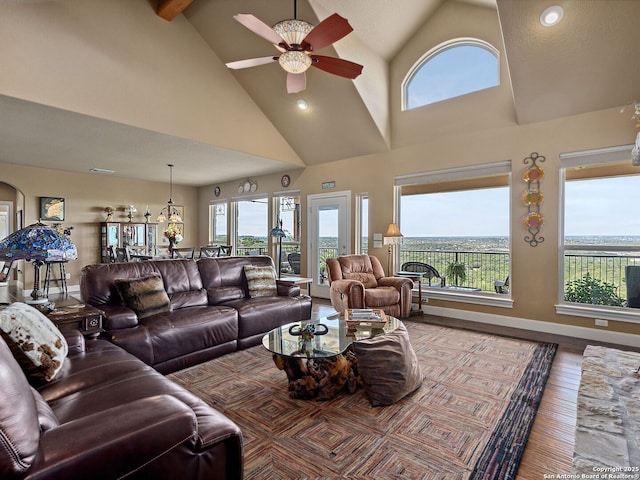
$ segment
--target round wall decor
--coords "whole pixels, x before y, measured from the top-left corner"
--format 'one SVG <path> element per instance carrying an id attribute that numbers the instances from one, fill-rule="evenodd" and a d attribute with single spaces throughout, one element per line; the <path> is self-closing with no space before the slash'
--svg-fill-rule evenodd
<path id="1" fill-rule="evenodd" d="M 214 191 L 214 195 L 217 197 L 219 197 L 221 192 L 221 190 L 219 186 L 215 186 Z"/>
<path id="2" fill-rule="evenodd" d="M 286 175 L 283 175 L 281 179 L 281 183 L 282 187 L 287 187 L 289 186 L 291 181 L 290 176 L 285 174 Z"/>

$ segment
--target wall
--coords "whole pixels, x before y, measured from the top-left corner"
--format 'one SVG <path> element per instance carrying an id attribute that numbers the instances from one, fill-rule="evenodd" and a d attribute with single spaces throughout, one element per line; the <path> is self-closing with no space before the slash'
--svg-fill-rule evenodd
<path id="1" fill-rule="evenodd" d="M 342 160 L 328 164 L 308 167 L 300 172 L 289 172 L 292 180 L 289 190 L 300 190 L 302 194 L 302 274 L 306 274 L 307 195 L 328 193 L 320 187 L 323 181 L 336 180 L 336 191 L 350 190 L 353 196 L 352 203 L 355 209 L 355 195 L 364 192 L 369 193 L 369 245 L 373 245 L 372 238 L 373 232 L 384 232 L 393 217 L 393 177 L 412 173 L 508 160 L 512 161 L 511 231 L 512 239 L 512 265 L 511 284 L 513 308 L 504 308 L 435 300 L 430 300 L 430 305 L 489 314 L 535 320 L 579 327 L 594 328 L 593 319 L 556 314 L 558 272 L 559 155 L 563 153 L 629 144 L 635 136 L 633 123 L 616 108 L 536 124 L 454 133 L 436 138 L 426 138 L 424 143 L 396 149 L 386 153 Z M 522 225 L 522 219 L 527 211 L 520 198 L 525 186 L 521 175 L 526 168 L 522 160 L 533 152 L 546 156 L 546 161 L 541 165 L 546 173 L 541 185 L 545 197 L 540 209 L 546 220 L 541 233 L 546 239 L 535 248 L 523 240 L 527 232 Z M 280 174 L 256 178 L 263 193 L 282 190 L 279 184 Z M 639 324 L 610 321 L 608 331 L 640 334 Z M 200 188 L 199 207 L 202 212 L 213 198 L 213 186 Z M 374 249 L 369 250 L 386 266 L 387 248 Z M 223 194 L 220 199 L 227 198 L 224 193 L 236 191 L 237 182 L 220 184 Z M 207 229 L 200 229 L 200 242 L 205 239 Z M 350 250 L 354 250 L 355 240 L 352 236 Z"/>
<path id="2" fill-rule="evenodd" d="M 125 206 L 131 204 L 136 206 L 138 212 L 134 217 L 134 221 L 144 222 L 144 209 L 148 205 L 152 214 L 151 221 L 155 220 L 161 208 L 165 206 L 169 196 L 169 184 L 133 180 L 97 174 L 81 174 L 4 164 L 0 164 L 0 181 L 19 189 L 24 195 L 24 227 L 37 222 L 39 217 L 39 197 L 44 196 L 65 198 L 65 217 L 64 226 L 73 226 L 71 238 L 78 250 L 78 260 L 69 262 L 66 272 L 71 274 L 70 286 L 79 286 L 80 270 L 83 265 L 100 262 L 100 222 L 105 219 L 104 207 L 109 205 L 117 208 L 113 221 L 129 221 L 123 210 Z M 185 206 L 185 239 L 181 246 L 198 246 L 198 238 L 197 189 L 193 187 L 173 186 L 173 195 L 174 203 Z M 25 286 L 30 292 L 33 285 L 33 267 L 25 268 L 26 275 Z"/>

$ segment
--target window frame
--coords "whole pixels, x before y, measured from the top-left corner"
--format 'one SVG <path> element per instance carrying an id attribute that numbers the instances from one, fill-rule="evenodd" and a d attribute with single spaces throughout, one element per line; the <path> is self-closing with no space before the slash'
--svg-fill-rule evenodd
<path id="1" fill-rule="evenodd" d="M 230 225 L 230 231 L 233 238 L 234 252 L 238 255 L 242 256 L 238 249 L 245 249 L 245 247 L 240 245 L 239 240 L 239 234 L 238 229 L 240 225 L 239 218 L 240 213 L 239 204 L 242 202 L 251 202 L 257 200 L 263 201 L 266 205 L 266 215 L 265 220 L 266 222 L 264 235 L 266 239 L 266 243 L 262 254 L 268 254 L 269 251 L 270 239 L 271 238 L 269 234 L 272 227 L 269 226 L 270 216 L 270 211 L 269 207 L 270 201 L 269 196 L 264 194 L 258 194 L 256 195 L 251 195 L 232 198 L 231 204 L 231 208 L 228 214 L 231 220 Z"/>
<path id="2" fill-rule="evenodd" d="M 216 232 L 215 209 L 219 206 L 224 206 L 225 210 L 224 217 L 225 215 L 225 235 L 227 240 L 225 244 L 230 244 L 229 217 L 229 203 L 225 200 L 220 201 L 214 201 L 210 202 L 209 207 L 209 245 L 217 244 L 216 241 Z"/>
<path id="3" fill-rule="evenodd" d="M 451 40 L 442 43 L 431 49 L 424 54 L 414 63 L 405 76 L 401 85 L 401 110 L 406 111 L 449 100 L 495 87 L 500 85 L 500 51 L 488 42 L 476 38 L 466 37 Z M 444 52 L 452 48 L 471 46 L 481 48 L 494 55 L 496 60 L 497 76 L 498 83 L 493 86 L 471 91 L 464 94 L 446 98 L 435 102 L 431 102 L 411 107 L 408 106 L 409 96 L 409 88 L 413 80 L 418 73 L 428 62 Z"/>
<path id="4" fill-rule="evenodd" d="M 511 219 L 512 177 L 512 162 L 508 160 L 486 164 L 452 168 L 412 174 L 395 177 L 394 181 L 395 195 L 398 199 L 396 205 L 396 218 L 401 219 L 402 186 L 407 187 L 413 185 L 425 185 L 476 179 L 503 175 L 507 175 L 508 179 L 507 186 L 509 191 L 508 215 Z M 484 305 L 507 308 L 513 308 L 511 289 L 508 294 L 499 294 L 491 292 L 463 292 L 452 290 L 443 290 L 435 288 L 422 287 L 422 293 L 423 297 L 457 302 Z M 510 222 L 509 230 L 509 275 L 511 275 L 512 259 L 513 254 L 512 247 L 512 222 Z M 399 261 L 399 252 L 395 258 Z M 399 224 L 401 232 L 403 227 Z"/>
<path id="5" fill-rule="evenodd" d="M 594 250 L 603 251 L 603 245 L 565 245 L 565 198 L 566 171 L 575 167 L 600 165 L 602 166 L 611 165 L 625 161 L 631 162 L 631 151 L 634 145 L 623 145 L 619 146 L 583 151 L 573 152 L 560 154 L 559 171 L 559 186 L 558 265 L 558 290 L 557 303 L 555 307 L 557 314 L 619 321 L 630 323 L 640 323 L 640 309 L 568 302 L 564 301 L 564 292 L 565 282 L 564 273 L 565 253 L 576 250 L 585 251 Z M 640 247 L 629 246 L 625 247 L 615 246 L 606 250 L 630 251 L 640 251 Z"/>
<path id="6" fill-rule="evenodd" d="M 368 254 L 370 245 L 369 238 L 369 196 L 367 192 L 356 194 L 356 231 L 355 242 L 356 240 L 355 250 L 357 254 Z M 367 239 L 367 248 L 365 249 L 363 244 L 365 236 Z"/>

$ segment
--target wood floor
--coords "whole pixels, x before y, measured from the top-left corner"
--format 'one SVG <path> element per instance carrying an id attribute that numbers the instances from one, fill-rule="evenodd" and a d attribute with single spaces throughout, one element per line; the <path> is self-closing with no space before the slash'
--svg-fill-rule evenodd
<path id="1" fill-rule="evenodd" d="M 540 480 L 545 478 L 558 478 L 558 474 L 571 474 L 571 469 L 575 435 L 577 394 L 581 375 L 582 356 L 586 345 L 596 342 L 570 338 L 556 335 L 545 334 L 442 317 L 423 315 L 411 319 L 441 325 L 463 328 L 537 341 L 555 343 L 559 345 L 541 403 L 520 464 L 516 480 Z M 327 301 L 314 298 L 313 318 L 320 318 L 336 312 Z M 632 347 L 606 344 L 605 346 L 627 350 L 640 350 Z"/>
<path id="2" fill-rule="evenodd" d="M 582 354 L 587 344 L 595 342 L 547 334 L 428 315 L 412 317 L 412 319 L 442 325 L 470 329 L 489 333 L 545 342 L 559 343 L 559 346 L 545 390 L 517 475 L 516 480 L 539 480 L 562 474 L 570 474 L 575 434 L 577 393 L 581 374 Z M 314 298 L 313 318 L 318 319 L 336 313 L 328 301 Z M 15 301 L 15 296 L 5 287 L 0 287 L 0 302 Z M 640 348 L 607 344 L 606 346 L 628 350 L 640 351 Z M 54 301 L 58 300 L 50 297 Z"/>

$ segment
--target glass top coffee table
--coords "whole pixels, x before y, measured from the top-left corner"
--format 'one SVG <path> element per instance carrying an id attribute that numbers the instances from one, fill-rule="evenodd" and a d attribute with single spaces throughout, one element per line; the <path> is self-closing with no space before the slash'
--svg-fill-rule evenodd
<path id="1" fill-rule="evenodd" d="M 268 351 L 272 352 L 274 362 L 279 369 L 284 370 L 288 377 L 290 396 L 294 398 L 326 400 L 331 398 L 346 389 L 353 394 L 360 380 L 357 368 L 357 360 L 350 347 L 352 342 L 392 332 L 400 325 L 401 321 L 394 317 L 387 316 L 387 322 L 381 326 L 361 321 L 356 328 L 342 317 L 337 315 L 316 320 L 312 320 L 288 324 L 275 328 L 263 337 L 262 344 Z"/>

